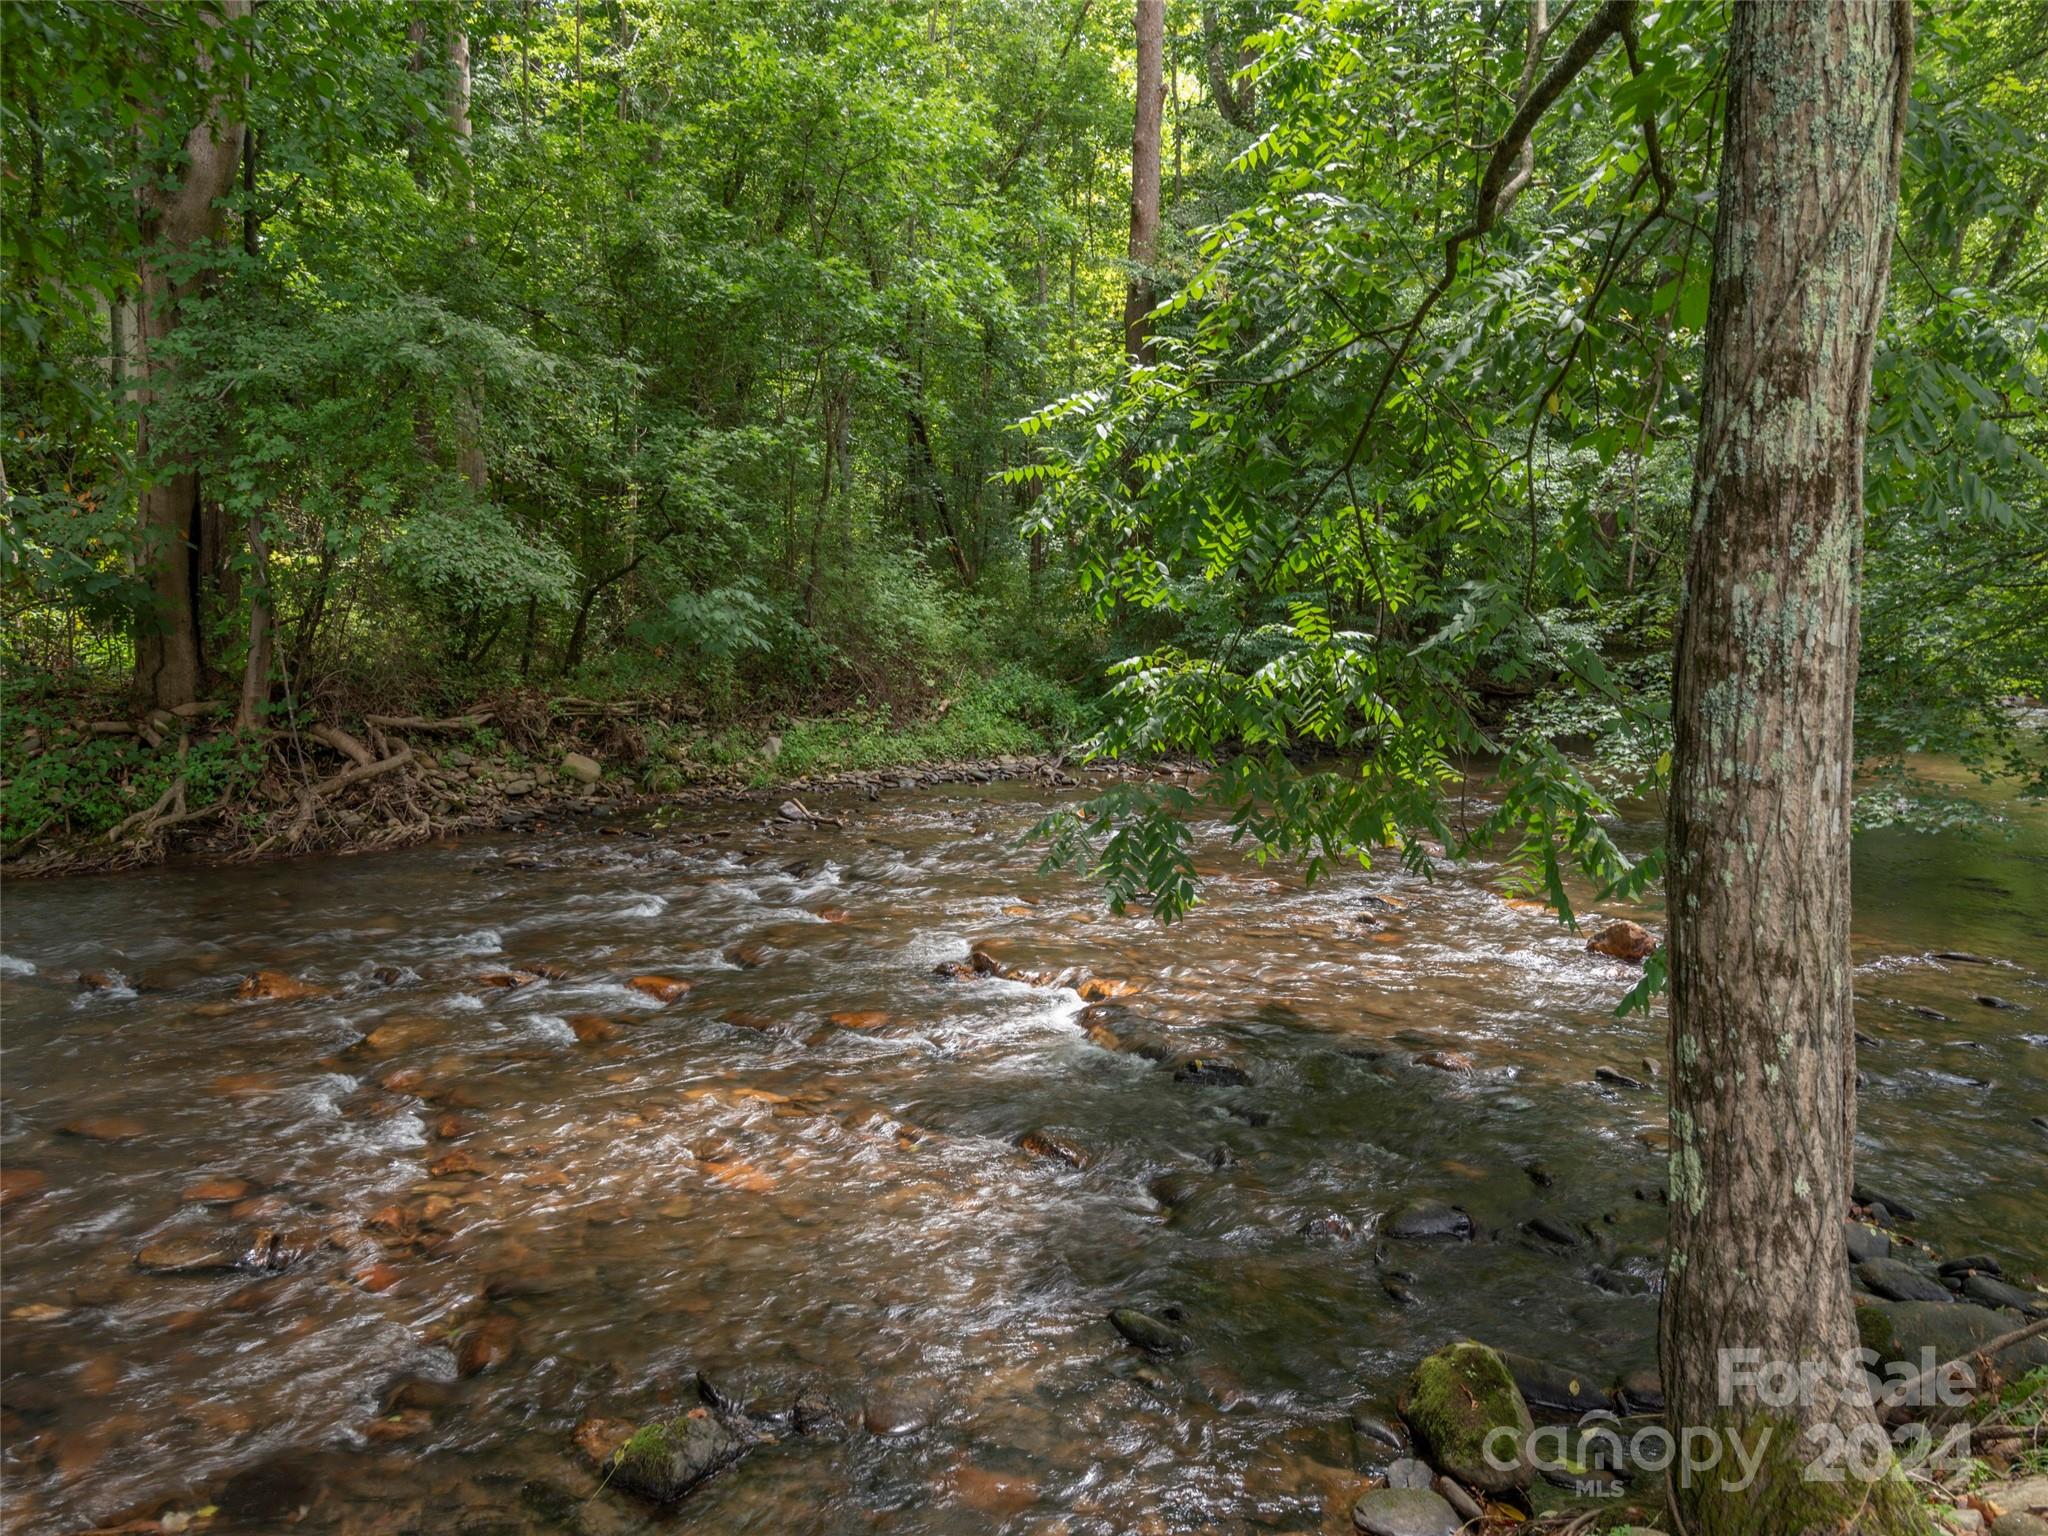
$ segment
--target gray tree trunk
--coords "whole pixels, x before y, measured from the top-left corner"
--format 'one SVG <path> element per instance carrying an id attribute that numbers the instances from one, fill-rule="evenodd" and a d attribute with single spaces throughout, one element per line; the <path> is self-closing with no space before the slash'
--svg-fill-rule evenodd
<path id="1" fill-rule="evenodd" d="M 1763 1450 L 1756 1484 L 1731 1491 L 1734 1463 L 1673 1483 L 1690 1536 L 1785 1536 L 1804 1531 L 1917 1532 L 1928 1527 L 1862 1392 L 1843 1243 L 1855 1120 L 1849 865 L 1864 446 L 1874 340 L 1887 280 L 1912 53 L 1912 17 L 1907 3 L 1780 0 L 1733 7 L 1700 448 L 1674 689 L 1675 747 L 1669 835 L 1671 1227 L 1660 1339 L 1669 1425 L 1712 1427 Z M 1812 1388 L 1787 1404 L 1743 1377 L 1739 1352 L 1811 1368 Z"/>

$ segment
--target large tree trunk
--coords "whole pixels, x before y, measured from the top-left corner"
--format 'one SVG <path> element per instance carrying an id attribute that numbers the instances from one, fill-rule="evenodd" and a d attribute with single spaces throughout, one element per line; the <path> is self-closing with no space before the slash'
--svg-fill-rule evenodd
<path id="1" fill-rule="evenodd" d="M 1132 180 L 1129 243 L 1130 268 L 1124 315 L 1125 352 L 1129 360 L 1149 362 L 1153 357 L 1146 317 L 1156 304 L 1150 273 L 1157 260 L 1160 207 L 1164 0 L 1136 0 L 1136 88 L 1132 158 Z"/>
<path id="2" fill-rule="evenodd" d="M 153 438 L 153 404 L 170 379 L 165 344 L 178 328 L 180 305 L 200 288 L 205 275 L 184 270 L 191 251 L 220 232 L 216 201 L 233 188 L 241 157 L 243 125 L 231 119 L 227 101 L 218 95 L 185 137 L 183 170 L 160 176 L 152 166 L 136 194 L 143 242 L 137 339 L 140 353 L 138 459 L 154 476 L 138 507 L 138 560 L 150 591 L 151 610 L 138 625 L 135 674 L 138 693 L 149 705 L 168 707 L 196 701 L 203 682 L 198 596 L 201 513 L 199 478 L 182 453 L 167 453 Z M 251 0 L 225 0 L 222 13 L 231 21 L 248 16 Z M 197 62 L 202 74 L 211 68 L 203 46 Z"/>
<path id="3" fill-rule="evenodd" d="M 1874 336 L 1886 287 L 1913 42 L 1909 5 L 1780 0 L 1734 6 L 1693 530 L 1677 649 L 1670 861 L 1671 1228 L 1660 1340 L 1670 1425 L 1719 1430 L 1722 1465 L 1672 1482 L 1690 1536 L 1786 1536 L 1807 1531 L 1918 1532 L 1927 1526 L 1864 1396 L 1843 1248 L 1856 1108 L 1849 945 L 1853 698 L 1857 666 L 1863 459 Z M 1766 1369 L 1779 1361 L 1807 1371 L 1810 1390 L 1781 1394 Z M 1740 1486 L 1729 1435 L 1761 1455 L 1753 1486 Z"/>

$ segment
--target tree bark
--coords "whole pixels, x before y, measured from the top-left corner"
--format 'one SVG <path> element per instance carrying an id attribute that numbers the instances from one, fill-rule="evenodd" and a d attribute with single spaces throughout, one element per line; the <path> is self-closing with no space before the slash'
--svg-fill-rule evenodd
<path id="1" fill-rule="evenodd" d="M 252 563 L 248 641 L 241 691 L 234 723 L 236 730 L 254 730 L 263 724 L 263 711 L 269 700 L 274 612 L 268 573 L 268 548 L 260 511 L 252 511 L 247 518 L 247 537 Z"/>
<path id="2" fill-rule="evenodd" d="M 1124 315 L 1125 353 L 1132 362 L 1150 362 L 1154 355 L 1146 319 L 1156 302 L 1150 271 L 1157 262 L 1160 207 L 1164 0 L 1135 0 L 1136 88 L 1132 153 L 1132 179 L 1129 238 L 1129 274 Z"/>
<path id="3" fill-rule="evenodd" d="M 1674 764 L 1669 831 L 1671 1223 L 1660 1340 L 1670 1426 L 1719 1430 L 1723 1464 L 1703 1474 L 1672 1475 L 1674 1498 L 1690 1536 L 1788 1536 L 1796 1531 L 1919 1532 L 1928 1528 L 1864 1394 L 1841 1235 L 1850 1195 L 1855 1110 L 1849 864 L 1864 449 L 1873 345 L 1888 274 L 1913 45 L 1909 5 L 1780 0 L 1734 8 L 1692 537 L 1677 647 Z M 1780 1361 L 1807 1371 L 1807 1386 L 1792 1394 L 1752 1370 Z M 1753 1485 L 1739 1486 L 1729 1435 L 1761 1456 Z"/>
<path id="4" fill-rule="evenodd" d="M 183 139 L 183 171 L 166 175 L 149 166 L 136 193 L 143 242 L 136 338 L 140 358 L 138 460 L 156 472 L 139 499 L 137 559 L 150 592 L 150 610 L 137 625 L 135 675 L 137 693 L 147 704 L 167 708 L 197 700 L 203 681 L 197 590 L 201 510 L 199 478 L 187 455 L 156 442 L 153 406 L 169 380 L 172 367 L 164 348 L 178 327 L 180 305 L 200 289 L 205 274 L 189 271 L 184 263 L 196 247 L 218 235 L 221 220 L 215 202 L 232 190 L 240 163 L 244 128 L 221 95 L 215 95 Z M 224 0 L 223 15 L 231 22 L 248 16 L 251 0 Z M 203 43 L 196 59 L 202 75 L 210 72 L 211 62 Z"/>
<path id="5" fill-rule="evenodd" d="M 1256 85 L 1248 80 L 1240 84 L 1233 83 L 1233 72 L 1216 0 L 1204 0 L 1201 15 L 1206 67 L 1212 100 L 1225 121 L 1238 129 L 1248 131 L 1253 127 L 1256 104 Z M 1240 48 L 1237 53 L 1239 69 L 1251 62 L 1252 54 Z"/>

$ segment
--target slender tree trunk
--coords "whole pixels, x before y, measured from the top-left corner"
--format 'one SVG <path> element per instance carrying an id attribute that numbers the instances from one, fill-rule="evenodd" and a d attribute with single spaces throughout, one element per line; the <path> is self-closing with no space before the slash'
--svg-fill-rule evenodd
<path id="1" fill-rule="evenodd" d="M 1670 861 L 1671 1229 L 1660 1338 L 1670 1424 L 1739 1436 L 1759 1470 L 1745 1487 L 1729 1454 L 1710 1472 L 1672 1480 L 1690 1536 L 1787 1536 L 1803 1532 L 1919 1532 L 1928 1528 L 1865 1396 L 1842 1248 L 1856 1109 L 1848 923 L 1853 704 L 1857 664 L 1863 460 L 1873 345 L 1887 279 L 1912 52 L 1909 4 L 1780 0 L 1734 7 L 1692 539 L 1677 649 Z M 1779 1362 L 1807 1371 L 1807 1389 L 1783 1394 L 1766 1368 Z"/>
<path id="2" fill-rule="evenodd" d="M 247 538 L 252 560 L 248 644 L 240 697 L 234 723 L 237 730 L 255 729 L 262 724 L 263 710 L 269 698 L 274 612 L 268 573 L 268 549 L 260 511 L 252 511 L 247 518 Z"/>
<path id="3" fill-rule="evenodd" d="M 137 693 L 149 705 L 168 707 L 196 701 L 204 681 L 199 628 L 199 541 L 202 523 L 199 478 L 186 455 L 155 441 L 153 404 L 171 380 L 166 345 L 178 327 L 180 306 L 202 286 L 203 275 L 185 269 L 190 253 L 220 232 L 217 200 L 233 189 L 241 155 L 244 129 L 223 96 L 216 96 L 184 138 L 182 171 L 161 177 L 152 166 L 136 193 L 143 243 L 136 336 L 140 353 L 138 459 L 155 473 L 139 500 L 137 561 L 150 591 L 151 609 L 137 626 L 135 674 Z M 223 15 L 233 22 L 248 16 L 251 0 L 224 0 Z M 211 68 L 203 45 L 197 63 L 203 73 Z"/>
<path id="4" fill-rule="evenodd" d="M 1232 126 L 1244 130 L 1252 129 L 1256 102 L 1256 87 L 1249 81 L 1234 85 L 1227 46 L 1218 12 L 1217 0 L 1204 0 L 1201 15 L 1207 71 L 1212 99 L 1219 112 Z M 1252 54 L 1238 50 L 1239 68 L 1251 62 Z"/>
<path id="5" fill-rule="evenodd" d="M 1156 303 L 1150 272 L 1157 262 L 1160 210 L 1164 0 L 1135 0 L 1137 76 L 1132 151 L 1132 181 L 1128 253 L 1130 268 L 1124 314 L 1125 353 L 1129 360 L 1149 362 L 1153 355 L 1146 318 Z"/>

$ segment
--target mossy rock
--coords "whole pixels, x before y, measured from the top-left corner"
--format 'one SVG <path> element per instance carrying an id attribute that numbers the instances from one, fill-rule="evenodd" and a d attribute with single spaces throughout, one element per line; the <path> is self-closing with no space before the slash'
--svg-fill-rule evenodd
<path id="1" fill-rule="evenodd" d="M 700 1408 L 675 1418 L 644 1425 L 613 1455 L 607 1469 L 607 1483 L 664 1504 L 677 1502 L 704 1480 L 741 1458 L 749 1444 L 708 1410 Z"/>
<path id="2" fill-rule="evenodd" d="M 1400 1410 L 1430 1464 L 1468 1486 L 1496 1496 L 1528 1488 L 1532 1471 L 1527 1452 L 1534 1420 L 1502 1357 L 1489 1347 L 1468 1339 L 1432 1354 L 1418 1364 L 1401 1398 Z M 1513 1434 L 1500 1434 L 1492 1460 L 1487 1455 L 1489 1438 L 1502 1430 Z"/>
<path id="3" fill-rule="evenodd" d="M 1897 1338 L 1891 1318 L 1879 1306 L 1866 1302 L 1858 1302 L 1854 1309 L 1860 1344 L 1878 1357 L 1880 1361 L 1897 1358 Z"/>

